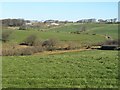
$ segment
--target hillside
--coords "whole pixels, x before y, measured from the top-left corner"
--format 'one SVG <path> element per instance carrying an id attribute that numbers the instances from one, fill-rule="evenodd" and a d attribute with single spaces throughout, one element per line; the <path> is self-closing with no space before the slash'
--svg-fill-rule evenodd
<path id="1" fill-rule="evenodd" d="M 118 80 L 118 51 L 116 50 L 106 51 L 108 50 L 101 50 L 87 49 L 86 46 L 90 46 L 113 39 L 118 39 L 118 31 L 117 24 L 85 24 L 74 23 L 70 24 L 67 24 L 59 26 L 47 28 L 21 30 L 13 29 L 3 29 L 3 33 L 5 31 L 11 31 L 11 33 L 8 39 L 8 41 L 2 43 L 3 47 L 4 53 L 8 55 L 2 57 L 2 65 L 3 69 L 2 73 L 3 73 L 2 79 L 3 83 L 3 88 L 58 88 L 99 88 L 118 88 L 117 84 Z M 38 42 L 39 46 L 20 45 L 20 43 L 24 41 L 27 37 L 28 41 L 33 39 L 33 42 L 35 37 L 37 37 Z M 42 47 L 41 41 L 43 43 L 47 41 L 50 41 L 51 38 L 51 42 L 56 45 L 57 49 L 55 50 L 53 49 L 55 48 L 50 46 Z M 68 49 L 65 49 L 66 45 L 70 45 Z M 62 49 L 58 49 L 58 48 L 61 44 Z M 33 35 L 35 36 L 30 37 L 28 36 Z M 73 48 L 73 47 L 78 47 L 74 49 Z M 112 38 L 107 38 L 107 37 L 111 37 Z"/>
<path id="2" fill-rule="evenodd" d="M 118 32 L 117 24 L 113 25 L 115 24 L 69 24 L 67 25 L 60 26 L 53 28 L 45 29 L 45 32 L 43 28 L 43 31 L 37 29 L 31 30 L 12 30 L 13 32 L 11 36 L 10 37 L 10 42 L 15 42 L 19 43 L 23 41 L 27 36 L 33 34 L 37 35 L 40 39 L 45 40 L 43 39 L 53 38 L 57 39 L 61 41 L 68 41 L 79 42 L 81 44 L 91 44 L 104 41 L 107 39 L 103 36 L 107 35 L 110 36 L 114 39 L 117 39 L 118 37 L 117 31 Z M 81 31 L 81 29 L 83 26 L 87 28 L 86 29 L 84 32 L 80 32 L 80 34 L 69 33 L 72 32 Z"/>

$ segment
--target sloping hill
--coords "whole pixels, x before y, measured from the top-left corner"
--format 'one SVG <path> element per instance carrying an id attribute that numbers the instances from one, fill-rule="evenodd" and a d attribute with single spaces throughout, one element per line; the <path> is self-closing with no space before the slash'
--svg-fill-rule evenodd
<path id="1" fill-rule="evenodd" d="M 66 42 L 70 42 L 77 43 L 81 45 L 85 45 L 89 44 L 88 45 L 97 43 L 105 41 L 107 39 L 106 36 L 110 36 L 111 38 L 116 39 L 118 38 L 118 34 L 117 23 L 116 25 L 114 24 L 85 24 L 73 23 L 71 24 L 66 24 L 62 26 L 60 26 L 53 28 L 46 29 L 46 31 L 39 31 L 35 29 L 33 30 L 13 30 L 13 32 L 11 36 L 10 37 L 10 42 L 14 42 L 19 43 L 23 41 L 26 37 L 32 34 L 33 34 L 37 35 L 40 40 L 44 40 L 52 38 L 54 38 L 60 41 Z M 81 27 L 85 27 L 87 29 L 83 32 L 80 32 L 80 34 L 69 33 L 71 32 L 80 31 L 81 29 Z M 60 32 L 57 32 L 58 31 Z"/>

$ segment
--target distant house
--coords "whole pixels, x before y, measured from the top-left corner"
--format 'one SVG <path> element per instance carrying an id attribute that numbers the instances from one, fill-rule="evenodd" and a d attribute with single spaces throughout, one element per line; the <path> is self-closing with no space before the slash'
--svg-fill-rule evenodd
<path id="1" fill-rule="evenodd" d="M 60 24 L 56 23 L 51 23 L 51 25 L 59 26 L 58 25 Z"/>
<path id="2" fill-rule="evenodd" d="M 48 20 L 44 21 L 44 23 L 55 23 L 59 21 L 57 20 Z"/>
<path id="3" fill-rule="evenodd" d="M 25 23 L 25 25 L 32 25 L 32 23 L 30 21 L 29 23 Z"/>

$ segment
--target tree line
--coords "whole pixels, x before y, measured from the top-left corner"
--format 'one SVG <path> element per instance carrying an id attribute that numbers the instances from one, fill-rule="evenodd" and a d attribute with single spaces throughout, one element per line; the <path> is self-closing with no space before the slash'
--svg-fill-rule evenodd
<path id="1" fill-rule="evenodd" d="M 26 24 L 24 23 L 30 23 L 30 21 L 29 20 L 19 19 L 2 19 L 4 20 L 0 20 L 1 23 L 2 21 L 2 26 L 21 26 Z"/>

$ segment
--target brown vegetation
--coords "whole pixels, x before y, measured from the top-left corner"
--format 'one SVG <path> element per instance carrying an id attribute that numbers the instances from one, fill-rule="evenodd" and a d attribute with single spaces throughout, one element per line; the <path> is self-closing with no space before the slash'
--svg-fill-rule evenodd
<path id="1" fill-rule="evenodd" d="M 56 39 L 54 39 L 54 38 L 43 41 L 39 40 L 37 36 L 33 34 L 31 35 L 30 35 L 21 43 L 19 45 L 15 44 L 11 44 L 11 45 L 6 43 L 7 46 L 4 46 L 3 50 L 2 51 L 2 55 L 5 56 L 18 56 L 29 55 L 33 55 L 34 53 L 38 53 L 44 51 L 48 51 L 63 50 L 71 50 L 80 48 L 77 46 L 79 45 L 72 42 L 66 42 L 62 44 L 64 45 L 60 45 L 60 42 Z"/>
<path id="2" fill-rule="evenodd" d="M 16 46 L 14 49 L 12 48 L 9 49 L 9 48 L 2 49 L 2 55 L 5 56 L 20 56 L 27 55 L 31 55 L 35 53 L 42 52 L 43 50 L 43 48 L 39 46 L 34 46 L 22 47 Z"/>

